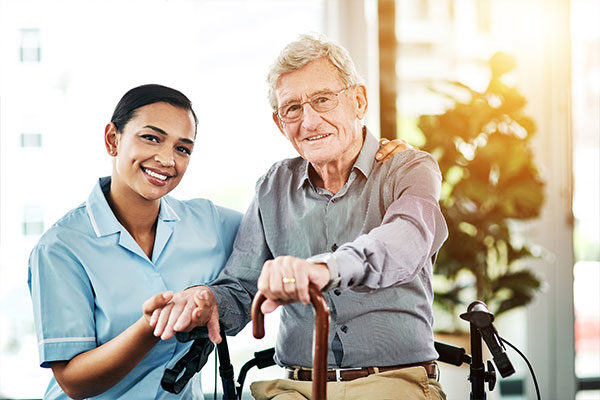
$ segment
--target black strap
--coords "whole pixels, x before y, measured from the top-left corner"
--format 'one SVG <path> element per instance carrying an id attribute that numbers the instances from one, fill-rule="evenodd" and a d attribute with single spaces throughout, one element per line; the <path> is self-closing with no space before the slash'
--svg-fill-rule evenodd
<path id="1" fill-rule="evenodd" d="M 195 373 L 199 372 L 206 363 L 209 355 L 214 348 L 214 344 L 206 337 L 202 337 L 194 340 L 188 352 L 176 363 L 172 369 L 166 368 L 161 381 L 161 386 L 167 391 L 178 395 Z M 193 337 L 198 335 L 189 335 L 188 342 Z M 178 340 L 185 341 L 181 340 L 178 336 Z M 179 374 L 181 376 L 178 380 Z M 185 371 L 181 374 L 185 368 Z"/>

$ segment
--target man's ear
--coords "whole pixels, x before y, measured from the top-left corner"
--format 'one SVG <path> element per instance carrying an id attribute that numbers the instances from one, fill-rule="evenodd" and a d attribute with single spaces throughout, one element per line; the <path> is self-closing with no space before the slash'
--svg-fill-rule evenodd
<path id="1" fill-rule="evenodd" d="M 363 119 L 366 113 L 368 106 L 366 87 L 361 84 L 357 84 L 354 90 L 354 98 L 356 109 L 356 117 L 359 119 Z"/>
<path id="2" fill-rule="evenodd" d="M 282 134 L 287 138 L 287 134 L 286 134 L 283 126 L 281 121 L 278 116 L 276 112 L 273 112 L 272 115 L 273 120 Z"/>
<path id="3" fill-rule="evenodd" d="M 113 156 L 117 156 L 118 138 L 118 134 L 116 126 L 112 123 L 107 124 L 105 128 L 104 140 L 106 149 L 109 155 Z"/>

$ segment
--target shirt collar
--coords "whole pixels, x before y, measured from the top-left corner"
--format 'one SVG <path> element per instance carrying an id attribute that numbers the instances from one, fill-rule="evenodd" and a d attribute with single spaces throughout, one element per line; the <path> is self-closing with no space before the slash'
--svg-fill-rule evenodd
<path id="1" fill-rule="evenodd" d="M 111 177 L 101 177 L 94 187 L 86 202 L 86 209 L 94 230 L 98 237 L 109 235 L 118 232 L 124 229 L 115 216 L 106 199 L 105 194 L 110 189 Z M 158 219 L 165 222 L 179 221 L 180 219 L 177 214 L 169 204 L 166 196 L 160 199 L 160 209 Z"/>
<path id="2" fill-rule="evenodd" d="M 355 163 L 353 167 L 361 171 L 364 176 L 368 178 L 371 171 L 373 167 L 374 162 L 376 153 L 379 149 L 379 145 L 378 141 L 371 133 L 367 128 L 363 126 L 363 130 L 364 140 L 363 146 Z"/>
<path id="3" fill-rule="evenodd" d="M 367 179 L 372 169 L 374 161 L 375 155 L 379 148 L 379 144 L 377 140 L 365 126 L 363 126 L 364 144 L 353 167 L 359 170 Z M 306 181 L 310 182 L 309 173 L 309 169 L 310 163 L 305 160 L 297 189 L 300 189 Z"/>

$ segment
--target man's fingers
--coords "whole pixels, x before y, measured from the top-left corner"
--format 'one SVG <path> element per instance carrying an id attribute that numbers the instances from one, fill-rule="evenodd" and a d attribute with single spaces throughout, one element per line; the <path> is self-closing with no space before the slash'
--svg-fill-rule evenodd
<path id="1" fill-rule="evenodd" d="M 192 313 L 195 308 L 195 304 L 189 301 L 185 306 L 182 311 L 173 325 L 173 329 L 177 332 L 186 330 L 190 330 L 188 328 L 192 321 Z"/>
<path id="2" fill-rule="evenodd" d="M 272 270 L 268 277 L 268 288 L 264 292 L 265 296 L 270 297 L 280 298 L 284 300 L 288 298 L 283 285 L 291 285 L 288 283 L 284 284 L 283 281 L 284 278 L 292 278 L 292 276 L 286 276 L 277 271 Z"/>
<path id="3" fill-rule="evenodd" d="M 309 291 L 308 292 L 309 278 L 306 273 L 298 273 L 296 276 L 295 288 L 296 288 L 297 297 L 303 304 L 307 304 L 310 302 Z"/>
<path id="4" fill-rule="evenodd" d="M 152 313 L 151 318 L 150 316 L 149 324 L 151 327 L 155 327 L 156 324 L 159 316 L 160 314 L 160 309 L 155 309 Z"/>
<path id="5" fill-rule="evenodd" d="M 216 344 L 220 343 L 222 339 L 220 333 L 219 317 L 217 307 L 213 307 L 213 311 L 207 323 L 208 334 L 211 341 Z"/>
<path id="6" fill-rule="evenodd" d="M 158 318 L 154 331 L 154 335 L 158 337 L 161 337 L 166 326 L 172 305 L 172 303 L 169 303 L 162 309 Z"/>
<path id="7" fill-rule="evenodd" d="M 185 309 L 184 305 L 180 302 L 174 302 L 169 315 L 166 325 L 162 334 L 161 335 L 161 340 L 168 340 L 173 336 L 175 331 L 174 326 L 177 321 L 184 311 Z"/>
<path id="8" fill-rule="evenodd" d="M 272 312 L 280 306 L 281 304 L 280 302 L 271 300 L 270 299 L 266 299 L 262 304 L 261 306 L 261 310 L 263 314 L 267 314 Z"/>
<path id="9" fill-rule="evenodd" d="M 214 309 L 218 309 L 210 293 L 206 290 L 201 292 L 194 295 L 194 302 L 195 307 L 191 313 L 192 324 L 196 326 L 205 325 L 211 317 L 211 316 L 214 311 Z"/>

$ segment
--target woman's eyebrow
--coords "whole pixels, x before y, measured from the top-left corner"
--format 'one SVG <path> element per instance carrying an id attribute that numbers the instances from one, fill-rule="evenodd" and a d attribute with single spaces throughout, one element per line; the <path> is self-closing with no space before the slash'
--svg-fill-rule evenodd
<path id="1" fill-rule="evenodd" d="M 162 129 L 152 125 L 147 125 L 142 128 L 147 128 L 155 131 L 165 136 L 168 136 L 167 132 L 166 132 Z M 185 143 L 190 144 L 194 144 L 194 141 L 190 139 L 186 138 L 180 138 L 179 140 Z"/>

